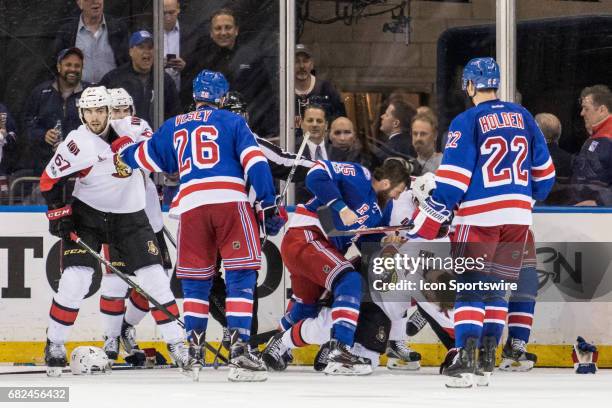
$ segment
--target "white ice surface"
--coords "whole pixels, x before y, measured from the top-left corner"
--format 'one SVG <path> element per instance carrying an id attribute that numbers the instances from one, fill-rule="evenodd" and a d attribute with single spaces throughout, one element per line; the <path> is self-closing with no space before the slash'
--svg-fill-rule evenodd
<path id="1" fill-rule="evenodd" d="M 156 370 L 118 371 L 106 375 L 80 376 L 65 374 L 59 378 L 49 378 L 44 374 L 12 375 L 0 375 L 0 386 L 68 386 L 70 390 L 70 403 L 0 403 L 0 407 L 75 407 L 150 408 L 154 407 L 177 408 L 191 407 L 210 408 L 282 407 L 287 408 L 305 407 L 312 408 L 326 407 L 339 408 L 344 407 L 461 408 L 485 407 L 490 408 L 604 407 L 612 405 L 612 370 L 601 370 L 595 375 L 575 375 L 571 369 L 536 369 L 527 373 L 495 373 L 490 387 L 467 389 L 446 389 L 436 368 L 424 368 L 417 372 L 395 374 L 384 368 L 377 369 L 373 375 L 364 377 L 330 377 L 313 371 L 311 367 L 290 367 L 286 373 L 271 373 L 266 383 L 229 383 L 226 378 L 227 371 L 224 367 L 216 371 L 209 367 L 202 372 L 199 383 L 193 382 L 173 369 Z M 20 368 L 0 366 L 0 372 L 14 371 Z"/>

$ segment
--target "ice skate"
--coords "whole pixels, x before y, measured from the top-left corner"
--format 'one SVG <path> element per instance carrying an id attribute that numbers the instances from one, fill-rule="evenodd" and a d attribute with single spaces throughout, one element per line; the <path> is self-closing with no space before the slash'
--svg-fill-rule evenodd
<path id="1" fill-rule="evenodd" d="M 372 368 L 370 359 L 351 354 L 350 347 L 333 339 L 330 343 L 331 349 L 328 356 L 328 363 L 323 372 L 329 375 L 367 375 L 372 373 Z"/>
<path id="2" fill-rule="evenodd" d="M 331 343 L 329 341 L 321 345 L 319 350 L 314 360 L 313 366 L 314 370 L 319 372 L 324 370 L 328 363 L 328 357 L 331 350 Z"/>
<path id="3" fill-rule="evenodd" d="M 268 370 L 275 371 L 284 371 L 287 367 L 289 362 L 293 360 L 290 350 L 283 344 L 282 339 L 283 333 L 278 333 L 269 340 L 262 354 L 262 358 Z"/>
<path id="4" fill-rule="evenodd" d="M 52 377 L 57 377 L 61 376 L 63 368 L 67 366 L 66 351 L 64 344 L 51 342 L 48 338 L 47 343 L 45 349 L 45 363 L 47 366 L 47 376 Z"/>
<path id="5" fill-rule="evenodd" d="M 234 382 L 261 382 L 267 380 L 267 372 L 266 367 L 262 360 L 259 359 L 251 353 L 247 343 L 243 341 L 238 337 L 238 333 L 234 332 L 232 335 L 232 343 L 230 349 L 230 355 L 228 380 Z"/>
<path id="6" fill-rule="evenodd" d="M 477 339 L 473 337 L 467 338 L 465 346 L 457 351 L 451 364 L 444 368 L 442 374 L 446 375 L 446 387 L 451 388 L 470 388 L 474 383 L 474 376 L 476 365 L 475 357 L 476 349 Z"/>
<path id="7" fill-rule="evenodd" d="M 135 340 L 136 336 L 135 328 L 131 325 L 124 321 L 123 321 L 121 330 L 120 343 L 122 347 L 128 355 L 125 357 L 125 361 L 129 364 L 136 366 L 142 366 L 145 364 L 146 358 L 144 353 L 139 347 Z"/>
<path id="8" fill-rule="evenodd" d="M 495 365 L 497 342 L 496 337 L 488 336 L 483 338 L 481 347 L 479 350 L 476 370 L 474 379 L 477 386 L 488 386 L 490 381 L 490 376 L 492 375 Z"/>
<path id="9" fill-rule="evenodd" d="M 204 346 L 205 340 L 205 332 L 201 331 L 197 331 L 193 330 L 189 337 L 189 347 L 188 351 L 191 362 L 191 373 L 193 381 L 199 381 L 199 375 L 201 370 L 205 365 L 205 350 Z"/>
<path id="10" fill-rule="evenodd" d="M 388 358 L 387 363 L 387 368 L 393 370 L 399 370 L 414 371 L 420 368 L 421 355 L 419 353 L 412 350 L 402 341 L 389 341 L 387 346 L 386 353 Z"/>
<path id="11" fill-rule="evenodd" d="M 512 338 L 507 341 L 502 351 L 502 360 L 499 366 L 500 370 L 504 371 L 525 372 L 531 370 L 537 362 L 537 356 L 534 354 L 526 351 L 526 344 L 523 340 Z"/>
<path id="12" fill-rule="evenodd" d="M 103 349 L 107 356 L 109 360 L 109 367 L 118 359 L 119 349 L 119 337 L 113 337 L 103 336 L 104 342 Z"/>
<path id="13" fill-rule="evenodd" d="M 193 370 L 192 370 L 195 360 L 190 356 L 189 349 L 182 340 L 171 344 L 166 344 L 171 357 L 180 369 L 181 373 L 185 375 L 190 377 L 196 381 L 196 380 L 193 376 Z"/>

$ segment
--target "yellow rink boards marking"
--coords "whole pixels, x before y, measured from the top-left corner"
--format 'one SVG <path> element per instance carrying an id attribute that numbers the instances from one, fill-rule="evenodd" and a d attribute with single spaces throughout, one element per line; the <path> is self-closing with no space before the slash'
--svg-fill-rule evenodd
<path id="1" fill-rule="evenodd" d="M 0 342 L 0 363 L 43 364 L 44 342 Z M 572 345 L 552 345 L 528 344 L 528 350 L 537 355 L 538 359 L 537 367 L 574 367 L 571 357 Z M 446 354 L 446 349 L 440 344 L 410 344 L 411 348 L 422 354 L 422 366 L 438 366 Z M 301 349 L 293 350 L 294 364 L 311 365 L 318 350 L 317 346 L 310 345 Z M 598 368 L 612 368 L 612 345 L 598 345 L 599 355 Z M 160 352 L 169 360 L 165 342 L 138 342 L 141 348 L 153 347 Z M 73 348 L 84 345 L 91 345 L 102 347 L 103 342 L 68 342 L 66 345 L 68 357 Z M 206 358 L 207 362 L 212 363 L 213 353 L 207 352 Z M 209 342 L 215 349 L 219 346 L 219 342 Z M 381 365 L 386 364 L 386 358 L 384 355 L 381 359 Z M 501 347 L 498 347 L 498 362 L 501 354 Z"/>

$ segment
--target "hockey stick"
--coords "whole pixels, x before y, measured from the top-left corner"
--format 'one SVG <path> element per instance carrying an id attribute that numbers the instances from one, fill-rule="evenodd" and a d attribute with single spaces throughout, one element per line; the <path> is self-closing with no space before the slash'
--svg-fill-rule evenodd
<path id="1" fill-rule="evenodd" d="M 104 265 L 125 282 L 138 293 L 143 296 L 159 310 L 163 312 L 170 320 L 175 320 L 180 327 L 185 331 L 185 326 L 182 320 L 173 315 L 167 308 L 152 297 L 131 279 L 125 274 L 112 265 L 112 263 L 101 256 L 96 252 L 75 233 L 73 232 L 69 235 L 73 241 L 87 251 L 91 255 Z M 206 342 L 203 343 L 206 349 L 213 353 L 216 351 L 211 345 Z M 228 363 L 228 361 L 225 357 L 221 356 L 219 357 L 224 363 Z"/>
<path id="2" fill-rule="evenodd" d="M 333 213 L 331 207 L 323 206 L 317 209 L 318 218 L 325 233 L 330 237 L 363 235 L 372 234 L 377 234 L 391 232 L 396 232 L 413 228 L 413 224 L 411 223 L 406 225 L 394 226 L 385 226 L 369 228 L 363 228 L 348 230 L 341 230 L 336 228 L 333 219 Z"/>
<path id="3" fill-rule="evenodd" d="M 166 226 L 164 224 L 163 228 L 163 232 L 164 234 L 175 248 L 176 250 L 177 246 L 177 243 L 175 239 L 170 232 Z"/>
<path id="4" fill-rule="evenodd" d="M 293 178 L 300 160 L 302 159 L 302 156 L 308 141 L 310 137 L 310 132 L 305 132 L 302 142 L 296 155 L 295 159 L 285 183 L 283 190 L 281 193 L 279 203 L 284 204 L 286 200 L 286 194 L 287 196 L 289 186 Z"/>

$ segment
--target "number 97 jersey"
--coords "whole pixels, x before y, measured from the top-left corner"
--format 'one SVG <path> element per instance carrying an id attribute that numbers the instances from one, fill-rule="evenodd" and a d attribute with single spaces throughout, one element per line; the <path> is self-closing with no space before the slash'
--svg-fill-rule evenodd
<path id="1" fill-rule="evenodd" d="M 555 170 L 544 137 L 531 114 L 520 105 L 496 100 L 481 103 L 457 116 L 451 123 L 442 162 L 436 173 L 436 186 L 432 198 L 455 212 L 454 224 L 489 226 L 512 224 L 531 225 L 533 200 L 544 200 L 554 184 Z"/>
<path id="2" fill-rule="evenodd" d="M 256 199 L 268 205 L 273 205 L 275 190 L 269 166 L 252 133 L 242 117 L 230 112 L 209 107 L 205 107 L 183 115 L 179 115 L 165 122 L 149 139 L 125 149 L 121 154 L 123 161 L 132 168 L 142 168 L 152 172 L 180 173 L 180 188 L 170 207 L 170 212 L 177 215 L 205 204 L 211 204 L 248 201 L 246 186 L 247 182 L 253 186 L 256 194 Z"/>

